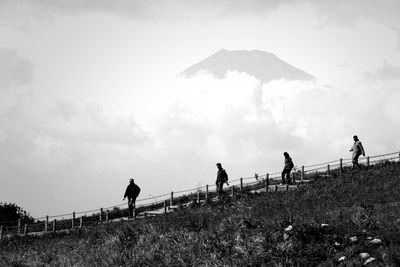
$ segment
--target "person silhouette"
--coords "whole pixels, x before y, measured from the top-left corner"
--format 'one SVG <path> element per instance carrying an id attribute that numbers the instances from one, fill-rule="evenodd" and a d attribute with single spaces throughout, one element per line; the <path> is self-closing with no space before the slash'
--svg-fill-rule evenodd
<path id="1" fill-rule="evenodd" d="M 282 175 L 282 184 L 288 183 L 286 184 L 292 184 L 290 177 L 290 173 L 294 166 L 293 162 L 291 158 L 287 152 L 285 152 L 283 153 L 284 157 L 284 168 L 281 175 Z"/>
<path id="2" fill-rule="evenodd" d="M 221 163 L 217 163 L 216 165 L 218 169 L 217 174 L 216 184 L 218 196 L 219 198 L 223 193 L 223 184 L 226 183 L 229 185 L 228 182 L 228 176 L 225 170 L 224 168 L 223 170 Z"/>
<path id="3" fill-rule="evenodd" d="M 123 200 L 125 200 L 126 197 L 128 197 L 128 204 L 129 214 L 129 218 L 131 218 L 133 217 L 133 213 L 136 206 L 135 203 L 138 196 L 141 190 L 139 186 L 134 183 L 134 179 L 130 177 L 129 184 L 126 189 L 125 192 Z"/>
<path id="4" fill-rule="evenodd" d="M 350 152 L 354 152 L 352 154 L 352 164 L 353 164 L 352 168 L 353 170 L 356 166 L 357 167 L 361 170 L 362 168 L 360 164 L 358 163 L 358 159 L 360 156 L 361 155 L 365 156 L 365 151 L 362 144 L 357 135 L 354 135 L 353 138 L 354 142 L 353 146 L 350 150 Z"/>

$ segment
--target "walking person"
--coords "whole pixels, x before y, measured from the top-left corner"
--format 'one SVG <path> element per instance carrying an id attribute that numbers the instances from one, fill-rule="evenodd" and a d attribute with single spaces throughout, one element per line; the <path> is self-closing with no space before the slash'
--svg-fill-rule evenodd
<path id="1" fill-rule="evenodd" d="M 358 138 L 357 135 L 354 135 L 353 138 L 354 142 L 353 146 L 350 150 L 350 152 L 354 152 L 352 154 L 352 164 L 353 164 L 352 168 L 353 170 L 356 166 L 357 167 L 361 170 L 362 168 L 360 164 L 358 163 L 358 159 L 360 156 L 361 155 L 365 156 L 365 151 L 361 142 Z"/>
<path id="2" fill-rule="evenodd" d="M 286 184 L 292 184 L 290 177 L 290 173 L 294 166 L 293 162 L 291 158 L 287 152 L 285 152 L 283 153 L 284 157 L 284 168 L 282 172 L 282 184 L 288 183 Z"/>
<path id="3" fill-rule="evenodd" d="M 220 197 L 223 193 L 223 184 L 226 183 L 229 185 L 228 182 L 228 176 L 225 170 L 224 168 L 223 170 L 221 163 L 217 163 L 216 165 L 218 170 L 217 173 L 216 185 L 217 189 L 218 197 Z"/>
<path id="4" fill-rule="evenodd" d="M 125 200 L 125 198 L 128 198 L 128 204 L 129 214 L 129 218 L 133 218 L 133 214 L 134 212 L 136 199 L 138 196 L 141 190 L 139 186 L 134 183 L 134 179 L 130 177 L 129 184 L 126 189 L 125 192 L 123 200 Z"/>

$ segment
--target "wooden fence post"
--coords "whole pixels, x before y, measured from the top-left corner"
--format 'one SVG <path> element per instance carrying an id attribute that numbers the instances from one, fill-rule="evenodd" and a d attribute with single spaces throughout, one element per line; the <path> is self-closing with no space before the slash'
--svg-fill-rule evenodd
<path id="1" fill-rule="evenodd" d="M 77 213 L 73 212 L 72 217 L 72 224 L 71 228 L 74 229 L 75 227 L 75 218 L 76 214 Z"/>
<path id="2" fill-rule="evenodd" d="M 340 158 L 340 174 L 344 173 L 343 172 L 343 160 L 344 159 Z"/>
<path id="3" fill-rule="evenodd" d="M 240 190 L 242 193 L 243 189 L 243 179 L 241 176 L 240 181 Z M 400 155 L 400 154 L 399 153 L 399 155 Z"/>
<path id="4" fill-rule="evenodd" d="M 3 229 L 3 225 L 0 225 L 0 242 L 3 238 L 3 234 L 4 236 Z"/>
<path id="5" fill-rule="evenodd" d="M 371 157 L 367 156 L 367 168 L 371 167 L 370 166 L 370 158 Z"/>
<path id="6" fill-rule="evenodd" d="M 306 167 L 302 166 L 301 169 L 301 181 L 303 181 L 305 177 L 305 172 L 304 168 Z"/>
<path id="7" fill-rule="evenodd" d="M 167 202 L 169 201 L 165 200 L 164 201 L 164 214 L 167 214 Z"/>
<path id="8" fill-rule="evenodd" d="M 197 193 L 197 203 L 200 204 L 200 190 L 198 190 Z"/>
<path id="9" fill-rule="evenodd" d="M 82 228 L 83 226 L 83 216 L 81 216 L 80 219 L 80 224 L 79 228 Z"/>
<path id="10" fill-rule="evenodd" d="M 206 185 L 205 199 L 205 203 L 208 203 L 208 197 L 209 191 L 209 187 L 210 186 Z"/>
<path id="11" fill-rule="evenodd" d="M 170 206 L 173 206 L 173 191 L 171 191 L 170 202 Z"/>
<path id="12" fill-rule="evenodd" d="M 21 234 L 21 219 L 18 219 L 18 234 Z"/>
<path id="13" fill-rule="evenodd" d="M 295 184 L 296 182 L 295 178 L 296 178 L 295 172 L 293 172 L 291 173 L 292 179 L 292 183 Z"/>
<path id="14" fill-rule="evenodd" d="M 99 221 L 100 222 L 102 222 L 102 220 L 103 208 L 100 208 Z"/>
<path id="15" fill-rule="evenodd" d="M 267 173 L 266 176 L 266 192 L 270 191 L 269 190 L 269 173 Z"/>
<path id="16" fill-rule="evenodd" d="M 327 175 L 330 175 L 330 165 L 328 163 L 327 168 Z"/>
<path id="17" fill-rule="evenodd" d="M 45 232 L 49 231 L 48 230 L 49 221 L 49 217 L 47 214 L 46 218 L 45 227 Z"/>
<path id="18" fill-rule="evenodd" d="M 24 226 L 24 236 L 27 236 L 28 232 L 28 226 L 26 223 Z"/>
<path id="19" fill-rule="evenodd" d="M 106 210 L 106 223 L 109 223 L 109 210 Z"/>
<path id="20" fill-rule="evenodd" d="M 52 228 L 53 232 L 56 232 L 56 221 L 58 220 L 54 219 L 53 222 L 53 230 Z"/>

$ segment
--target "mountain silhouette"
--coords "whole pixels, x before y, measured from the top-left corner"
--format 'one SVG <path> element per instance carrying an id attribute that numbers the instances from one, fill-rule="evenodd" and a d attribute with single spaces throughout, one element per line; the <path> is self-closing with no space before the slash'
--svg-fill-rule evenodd
<path id="1" fill-rule="evenodd" d="M 223 49 L 194 65 L 186 69 L 179 74 L 187 77 L 191 77 L 202 72 L 210 73 L 217 78 L 223 79 L 228 71 L 244 72 L 256 78 L 262 83 L 267 83 L 273 80 L 277 80 L 284 79 L 288 81 L 301 80 L 314 80 L 313 76 L 302 70 L 291 65 L 275 56 L 274 54 L 258 50 L 247 51 L 243 50 L 233 51 Z"/>

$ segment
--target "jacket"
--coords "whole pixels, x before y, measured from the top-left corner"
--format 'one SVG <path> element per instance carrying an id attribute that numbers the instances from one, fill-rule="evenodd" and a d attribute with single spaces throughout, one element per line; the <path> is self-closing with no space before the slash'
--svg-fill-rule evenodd
<path id="1" fill-rule="evenodd" d="M 291 158 L 292 157 L 287 157 L 289 158 L 285 158 L 284 161 L 284 168 L 287 169 L 292 169 L 294 166 L 293 162 Z"/>
<path id="2" fill-rule="evenodd" d="M 217 171 L 217 176 L 216 183 L 222 182 L 223 183 L 227 182 L 228 180 L 228 176 L 224 168 L 221 169 Z"/>
<path id="3" fill-rule="evenodd" d="M 361 141 L 355 141 L 354 145 L 353 146 L 353 147 L 349 150 L 353 152 L 352 155 L 352 157 L 353 159 L 361 155 L 361 153 L 364 157 L 365 156 L 365 152 L 363 147 Z"/>
<path id="4" fill-rule="evenodd" d="M 124 198 L 128 197 L 128 199 L 133 198 L 131 199 L 136 199 L 138 196 L 141 190 L 139 186 L 134 183 L 133 184 L 129 184 L 126 189 L 124 196 Z"/>

